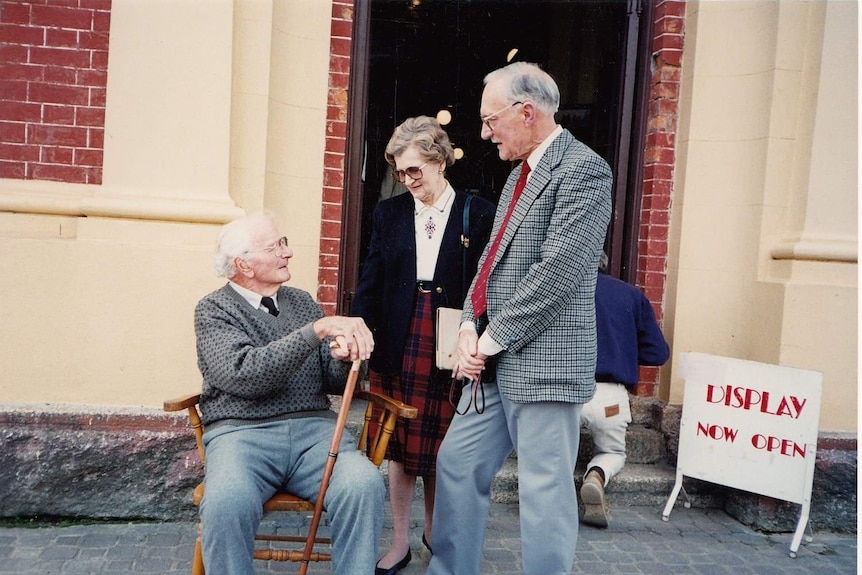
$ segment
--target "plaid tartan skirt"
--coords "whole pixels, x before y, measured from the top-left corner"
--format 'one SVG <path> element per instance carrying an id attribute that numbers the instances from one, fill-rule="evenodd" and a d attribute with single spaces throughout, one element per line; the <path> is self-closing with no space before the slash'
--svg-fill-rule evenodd
<path id="1" fill-rule="evenodd" d="M 407 337 L 400 375 L 385 376 L 373 371 L 369 373 L 370 388 L 417 408 L 417 417 L 413 419 L 399 419 L 387 449 L 386 458 L 402 464 L 406 474 L 418 476 L 434 476 L 436 471 L 436 455 L 454 414 L 454 408 L 449 399 L 449 372 L 439 372 L 435 365 L 434 320 L 430 294 L 418 293 Z M 371 424 L 375 426 L 376 416 Z"/>

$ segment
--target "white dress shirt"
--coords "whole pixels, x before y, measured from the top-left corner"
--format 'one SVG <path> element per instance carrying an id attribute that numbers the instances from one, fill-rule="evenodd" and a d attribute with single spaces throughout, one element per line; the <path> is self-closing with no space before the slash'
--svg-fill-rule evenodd
<path id="1" fill-rule="evenodd" d="M 252 307 L 256 309 L 262 309 L 268 313 L 270 312 L 261 304 L 262 296 L 259 294 L 241 286 L 234 282 L 229 280 L 228 283 L 234 290 L 246 300 L 247 300 Z M 280 310 L 277 299 L 277 291 L 272 298 L 275 304 L 276 309 Z"/>

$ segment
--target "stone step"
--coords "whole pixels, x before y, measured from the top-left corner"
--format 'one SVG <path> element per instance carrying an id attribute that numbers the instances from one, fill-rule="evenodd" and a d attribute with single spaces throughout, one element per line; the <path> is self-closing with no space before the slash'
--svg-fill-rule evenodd
<path id="1" fill-rule="evenodd" d="M 649 464 L 667 461 L 667 451 L 663 434 L 659 431 L 643 424 L 634 423 L 628 426 L 626 441 L 627 464 L 633 464 L 642 463 Z M 351 409 L 347 424 L 347 431 L 358 437 L 361 427 L 366 403 L 362 401 L 358 401 L 351 405 Z M 588 462 L 592 454 L 592 438 L 589 430 L 583 429 L 581 436 L 578 461 Z"/>
<path id="2" fill-rule="evenodd" d="M 675 468 L 665 463 L 645 464 L 636 463 L 632 464 L 627 463 L 621 472 L 615 476 L 605 489 L 608 501 L 620 506 L 640 506 L 663 507 L 667 502 L 675 482 Z M 492 486 L 492 501 L 500 503 L 513 503 L 518 501 L 517 482 L 517 459 L 509 458 L 497 475 Z M 721 508 L 725 497 L 721 491 L 706 483 L 686 478 L 684 487 L 692 506 L 702 508 Z M 575 486 L 580 489 L 585 468 L 579 466 L 574 473 Z M 685 500 L 681 493 L 677 501 L 678 506 Z"/>
<path id="3" fill-rule="evenodd" d="M 609 504 L 616 506 L 648 506 L 664 508 L 675 483 L 675 468 L 667 463 L 667 454 L 663 434 L 644 424 L 636 423 L 629 426 L 627 433 L 627 462 L 624 468 L 605 489 Z M 517 455 L 513 452 L 498 473 L 492 485 L 491 500 L 496 503 L 514 503 L 518 501 Z M 707 483 L 685 478 L 685 490 L 693 507 L 720 508 L 724 502 L 724 493 Z M 580 487 L 586 464 L 591 456 L 592 441 L 589 431 L 583 430 L 578 465 L 574 473 L 575 486 Z M 347 429 L 357 436 L 359 432 L 364 411 L 364 402 L 358 402 L 352 407 Z M 422 481 L 417 481 L 416 498 L 422 498 Z M 380 470 L 387 476 L 387 465 L 385 461 Z M 676 505 L 683 505 L 684 497 L 681 493 Z"/>
<path id="4" fill-rule="evenodd" d="M 606 487 L 606 496 L 610 505 L 626 507 L 635 506 L 648 506 L 656 508 L 663 508 L 668 500 L 675 482 L 675 469 L 666 463 L 657 464 L 627 464 L 624 468 Z M 517 458 L 509 458 L 495 477 L 491 491 L 491 501 L 495 503 L 518 503 Z M 685 492 L 692 507 L 703 508 L 722 508 L 725 500 L 725 493 L 715 486 L 686 477 L 684 485 Z M 574 473 L 575 488 L 580 489 L 585 468 L 577 468 Z M 417 481 L 415 499 L 421 499 L 423 495 L 422 481 Z M 677 499 L 676 506 L 682 505 L 687 499 L 681 492 Z M 387 477 L 387 466 L 385 461 L 381 468 L 382 473 Z"/>
<path id="5" fill-rule="evenodd" d="M 630 424 L 627 430 L 626 439 L 626 464 L 639 463 L 649 464 L 667 461 L 667 451 L 663 434 L 659 431 L 640 424 Z M 578 460 L 586 463 L 592 456 L 592 437 L 590 432 L 584 428 L 581 433 L 579 455 Z"/>

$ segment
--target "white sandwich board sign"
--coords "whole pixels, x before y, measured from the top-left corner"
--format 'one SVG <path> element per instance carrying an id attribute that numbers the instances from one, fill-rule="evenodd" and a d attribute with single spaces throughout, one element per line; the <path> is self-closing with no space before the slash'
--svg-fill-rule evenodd
<path id="1" fill-rule="evenodd" d="M 676 481 L 663 513 L 663 519 L 667 520 L 682 486 L 682 477 L 686 476 L 802 505 L 799 521 L 791 545 L 791 556 L 795 557 L 809 514 L 814 471 L 822 389 L 822 373 L 700 353 L 681 353 L 678 373 L 685 380 Z"/>

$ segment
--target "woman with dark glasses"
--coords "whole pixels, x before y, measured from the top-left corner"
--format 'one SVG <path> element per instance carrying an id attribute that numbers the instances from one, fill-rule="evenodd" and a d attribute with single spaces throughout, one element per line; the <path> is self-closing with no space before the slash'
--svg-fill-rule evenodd
<path id="1" fill-rule="evenodd" d="M 387 451 L 390 496 L 394 529 L 391 547 L 377 564 L 376 575 L 394 575 L 411 561 L 409 538 L 410 513 L 417 477 L 423 477 L 425 520 L 422 541 L 430 551 L 437 451 L 455 411 L 448 398 L 451 372 L 436 369 L 434 319 L 438 306 L 460 308 L 490 234 L 495 208 L 492 203 L 472 196 L 468 211 L 469 241 L 462 242 L 467 192 L 455 191 L 445 177 L 446 168 L 456 161 L 449 137 L 434 118 L 420 116 L 408 119 L 396 128 L 385 150 L 385 159 L 392 167 L 394 176 L 409 192 L 380 202 L 374 210 L 372 237 L 353 301 L 351 315 L 362 317 L 374 333 L 375 349 L 370 360 L 370 387 L 418 408 L 416 419 L 399 421 Z"/>

